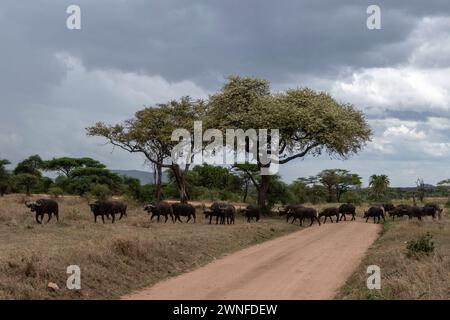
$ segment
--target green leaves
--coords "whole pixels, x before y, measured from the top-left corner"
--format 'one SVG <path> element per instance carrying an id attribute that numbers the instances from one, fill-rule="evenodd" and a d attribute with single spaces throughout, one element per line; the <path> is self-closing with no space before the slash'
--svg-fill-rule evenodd
<path id="1" fill-rule="evenodd" d="M 380 200 L 386 193 L 390 184 L 390 181 L 387 175 L 381 174 L 383 175 L 372 175 L 369 180 L 369 187 L 372 193 L 376 200 Z"/>
<path id="2" fill-rule="evenodd" d="M 324 151 L 343 158 L 359 151 L 371 137 L 372 132 L 362 113 L 349 104 L 343 104 L 338 102 L 325 92 L 317 92 L 307 88 L 292 89 L 274 94 L 270 93 L 267 81 L 258 79 L 248 78 L 230 77 L 228 83 L 223 87 L 222 91 L 210 97 L 208 108 L 208 126 L 224 130 L 228 128 L 240 128 L 246 130 L 250 128 L 259 129 L 279 129 L 281 136 L 281 164 L 290 161 L 298 157 L 303 157 L 308 154 L 317 155 Z"/>
<path id="3" fill-rule="evenodd" d="M 99 162 L 93 159 L 87 157 L 81 158 L 62 157 L 60 158 L 53 158 L 52 160 L 44 161 L 43 166 L 45 170 L 50 171 L 55 171 L 63 174 L 68 177 L 73 170 L 77 168 L 84 167 L 84 168 L 88 167 L 95 168 L 105 168 L 106 166 Z"/>

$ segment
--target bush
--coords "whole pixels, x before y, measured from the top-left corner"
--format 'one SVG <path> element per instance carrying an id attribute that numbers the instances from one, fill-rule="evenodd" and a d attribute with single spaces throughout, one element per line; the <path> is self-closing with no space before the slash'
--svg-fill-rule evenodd
<path id="1" fill-rule="evenodd" d="M 418 239 L 409 241 L 407 245 L 407 256 L 410 257 L 424 254 L 428 256 L 428 255 L 434 251 L 434 243 L 432 239 L 432 235 L 428 232 L 426 234 L 419 237 Z"/>
<path id="2" fill-rule="evenodd" d="M 98 184 L 91 188 L 90 194 L 99 200 L 105 200 L 109 198 L 112 194 L 108 186 L 103 184 Z"/>
<path id="3" fill-rule="evenodd" d="M 358 193 L 352 191 L 348 191 L 343 194 L 342 195 L 340 201 L 342 203 L 346 203 L 361 204 L 363 199 L 361 197 Z"/>
<path id="4" fill-rule="evenodd" d="M 63 195 L 64 191 L 63 192 L 62 188 L 58 187 L 50 187 L 48 191 L 49 195 L 51 195 L 51 196 L 56 198 L 62 195 Z"/>
<path id="5" fill-rule="evenodd" d="M 447 208 L 450 208 L 450 197 L 445 204 L 446 209 Z"/>

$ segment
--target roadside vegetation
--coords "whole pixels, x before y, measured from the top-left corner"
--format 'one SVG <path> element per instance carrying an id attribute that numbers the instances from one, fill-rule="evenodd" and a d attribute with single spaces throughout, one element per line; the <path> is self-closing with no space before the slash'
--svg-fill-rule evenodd
<path id="1" fill-rule="evenodd" d="M 393 222 L 389 218 L 384 224 L 382 234 L 368 251 L 365 258 L 353 276 L 349 279 L 336 298 L 343 299 L 448 299 L 450 295 L 450 222 L 448 214 L 445 214 L 441 220 L 432 220 L 428 218 L 423 221 L 416 220 L 400 219 Z M 369 276 L 366 272 L 369 265 L 378 265 L 381 270 L 381 290 L 367 290 L 366 281 Z M 446 199 L 433 199 L 442 206 Z"/>

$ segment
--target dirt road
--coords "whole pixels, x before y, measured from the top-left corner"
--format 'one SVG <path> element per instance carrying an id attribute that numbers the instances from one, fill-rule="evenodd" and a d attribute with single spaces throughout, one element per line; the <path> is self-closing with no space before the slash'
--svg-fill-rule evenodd
<path id="1" fill-rule="evenodd" d="M 365 252 L 377 237 L 381 227 L 372 223 L 365 223 L 361 221 L 335 223 L 326 223 L 320 227 L 316 225 L 282 237 L 253 246 L 229 255 L 188 273 L 161 282 L 151 287 L 122 298 L 124 299 L 278 299 L 331 299 L 359 264 Z"/>

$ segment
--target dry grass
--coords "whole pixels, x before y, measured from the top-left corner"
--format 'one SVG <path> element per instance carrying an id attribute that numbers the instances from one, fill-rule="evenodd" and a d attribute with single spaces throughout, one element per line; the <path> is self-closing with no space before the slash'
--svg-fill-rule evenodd
<path id="1" fill-rule="evenodd" d="M 60 223 L 53 220 L 48 224 L 38 225 L 24 204 L 26 197 L 19 195 L 8 195 L 0 199 L 0 299 L 104 299 L 117 298 L 132 291 L 155 283 L 165 278 L 193 269 L 227 253 L 297 230 L 298 226 L 287 224 L 283 220 L 274 218 L 264 218 L 258 223 L 246 224 L 242 218 L 238 218 L 235 225 L 227 226 L 207 225 L 199 211 L 196 224 L 152 223 L 139 206 L 131 205 L 128 213 L 128 217 L 114 224 L 94 223 L 86 200 L 75 197 L 63 197 L 58 199 L 60 206 Z M 79 265 L 81 269 L 81 291 L 66 290 L 66 268 L 70 265 Z M 46 288 L 49 282 L 55 282 L 60 289 L 56 292 Z"/>
<path id="2" fill-rule="evenodd" d="M 384 225 L 383 233 L 370 249 L 366 257 L 356 272 L 348 281 L 336 298 L 341 299 L 450 299 L 450 221 L 447 214 L 441 221 L 432 221 L 430 217 L 423 221 L 403 219 L 393 222 L 389 219 Z M 428 256 L 424 255 L 412 257 L 407 257 L 407 242 L 418 238 L 428 232 L 432 235 L 435 246 L 434 252 Z M 381 290 L 369 290 L 366 286 L 367 275 L 366 270 L 368 265 L 378 265 L 381 269 Z"/>

